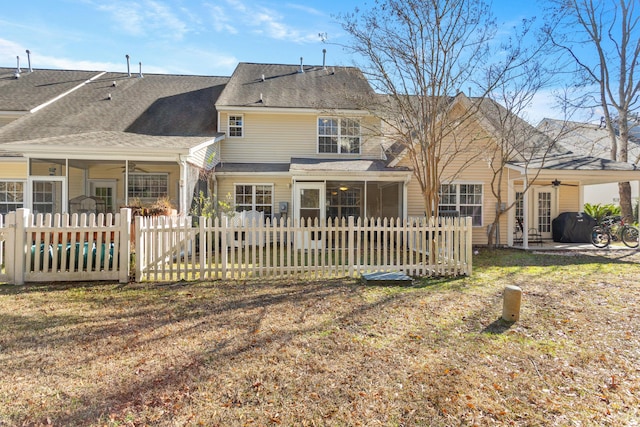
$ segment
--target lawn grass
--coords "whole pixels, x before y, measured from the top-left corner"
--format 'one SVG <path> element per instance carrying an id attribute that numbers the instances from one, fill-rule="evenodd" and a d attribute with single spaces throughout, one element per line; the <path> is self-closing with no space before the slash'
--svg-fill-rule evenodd
<path id="1" fill-rule="evenodd" d="M 481 251 L 475 258 L 472 278 L 415 280 L 413 287 L 366 286 L 353 279 L 322 281 L 260 281 L 135 284 L 49 284 L 20 286 L 0 285 L 0 426 L 26 425 L 87 426 L 185 425 L 228 426 L 309 425 L 367 426 L 532 425 L 638 425 L 640 411 L 640 254 L 618 250 L 589 255 L 535 254 L 515 250 Z M 501 320 L 503 288 L 512 283 L 524 289 L 520 321 L 512 325 Z"/>

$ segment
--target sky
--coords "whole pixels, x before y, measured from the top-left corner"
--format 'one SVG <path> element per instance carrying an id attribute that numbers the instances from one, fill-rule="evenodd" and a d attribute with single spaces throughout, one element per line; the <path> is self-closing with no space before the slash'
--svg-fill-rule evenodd
<path id="1" fill-rule="evenodd" d="M 349 0 L 304 1 L 300 0 L 67 0 L 15 0 L 3 2 L 0 12 L 0 67 L 15 67 L 19 55 L 21 68 L 27 68 L 27 48 L 31 53 L 32 68 L 89 70 L 127 72 L 125 55 L 130 55 L 132 72 L 138 72 L 141 61 L 143 73 L 229 76 L 239 62 L 298 64 L 302 56 L 304 64 L 322 65 L 322 50 L 327 49 L 327 65 L 351 65 L 354 59 L 339 46 L 349 39 L 335 19 L 338 14 L 352 12 L 363 1 Z M 537 16 L 542 19 L 539 3 L 531 0 L 494 0 L 493 5 L 499 23 L 508 29 L 526 17 Z M 549 112 L 551 101 L 547 93 L 541 93 L 530 108 L 528 120 L 535 123 L 544 117 L 554 116 Z"/>

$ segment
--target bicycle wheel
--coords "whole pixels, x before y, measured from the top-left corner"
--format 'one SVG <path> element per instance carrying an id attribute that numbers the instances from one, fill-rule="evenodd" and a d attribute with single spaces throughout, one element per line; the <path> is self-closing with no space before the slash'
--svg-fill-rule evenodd
<path id="1" fill-rule="evenodd" d="M 610 243 L 611 237 L 608 232 L 604 227 L 600 226 L 596 226 L 592 229 L 591 236 L 591 241 L 594 246 L 599 248 L 603 248 L 607 247 Z"/>
<path id="2" fill-rule="evenodd" d="M 625 225 L 622 230 L 621 236 L 623 243 L 627 246 L 631 248 L 637 248 L 640 242 L 639 237 L 639 232 L 637 228 L 627 225 Z"/>

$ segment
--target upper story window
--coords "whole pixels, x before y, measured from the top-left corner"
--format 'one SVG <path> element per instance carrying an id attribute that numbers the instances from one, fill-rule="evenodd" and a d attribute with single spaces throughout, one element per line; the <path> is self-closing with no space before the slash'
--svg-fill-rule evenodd
<path id="1" fill-rule="evenodd" d="M 440 211 L 458 211 L 461 217 L 472 217 L 472 226 L 482 226 L 482 220 L 483 190 L 483 184 L 444 184 L 440 186 L 440 202 L 439 207 Z"/>
<path id="2" fill-rule="evenodd" d="M 360 132 L 360 120 L 349 118 L 321 117 L 318 120 L 318 153 L 353 153 L 357 154 L 360 153 L 360 143 L 361 139 Z"/>
<path id="3" fill-rule="evenodd" d="M 228 133 L 230 137 L 243 137 L 243 115 L 229 115 L 228 118 Z"/>

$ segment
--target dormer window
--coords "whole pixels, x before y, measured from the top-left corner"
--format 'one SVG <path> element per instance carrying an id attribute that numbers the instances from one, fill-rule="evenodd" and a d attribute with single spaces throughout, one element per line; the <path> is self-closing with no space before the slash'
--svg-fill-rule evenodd
<path id="1" fill-rule="evenodd" d="M 360 120 L 351 118 L 321 117 L 318 120 L 318 153 L 325 153 L 356 154 L 360 153 Z"/>
<path id="2" fill-rule="evenodd" d="M 228 132 L 230 137 L 243 137 L 243 115 L 230 115 L 228 118 Z"/>

